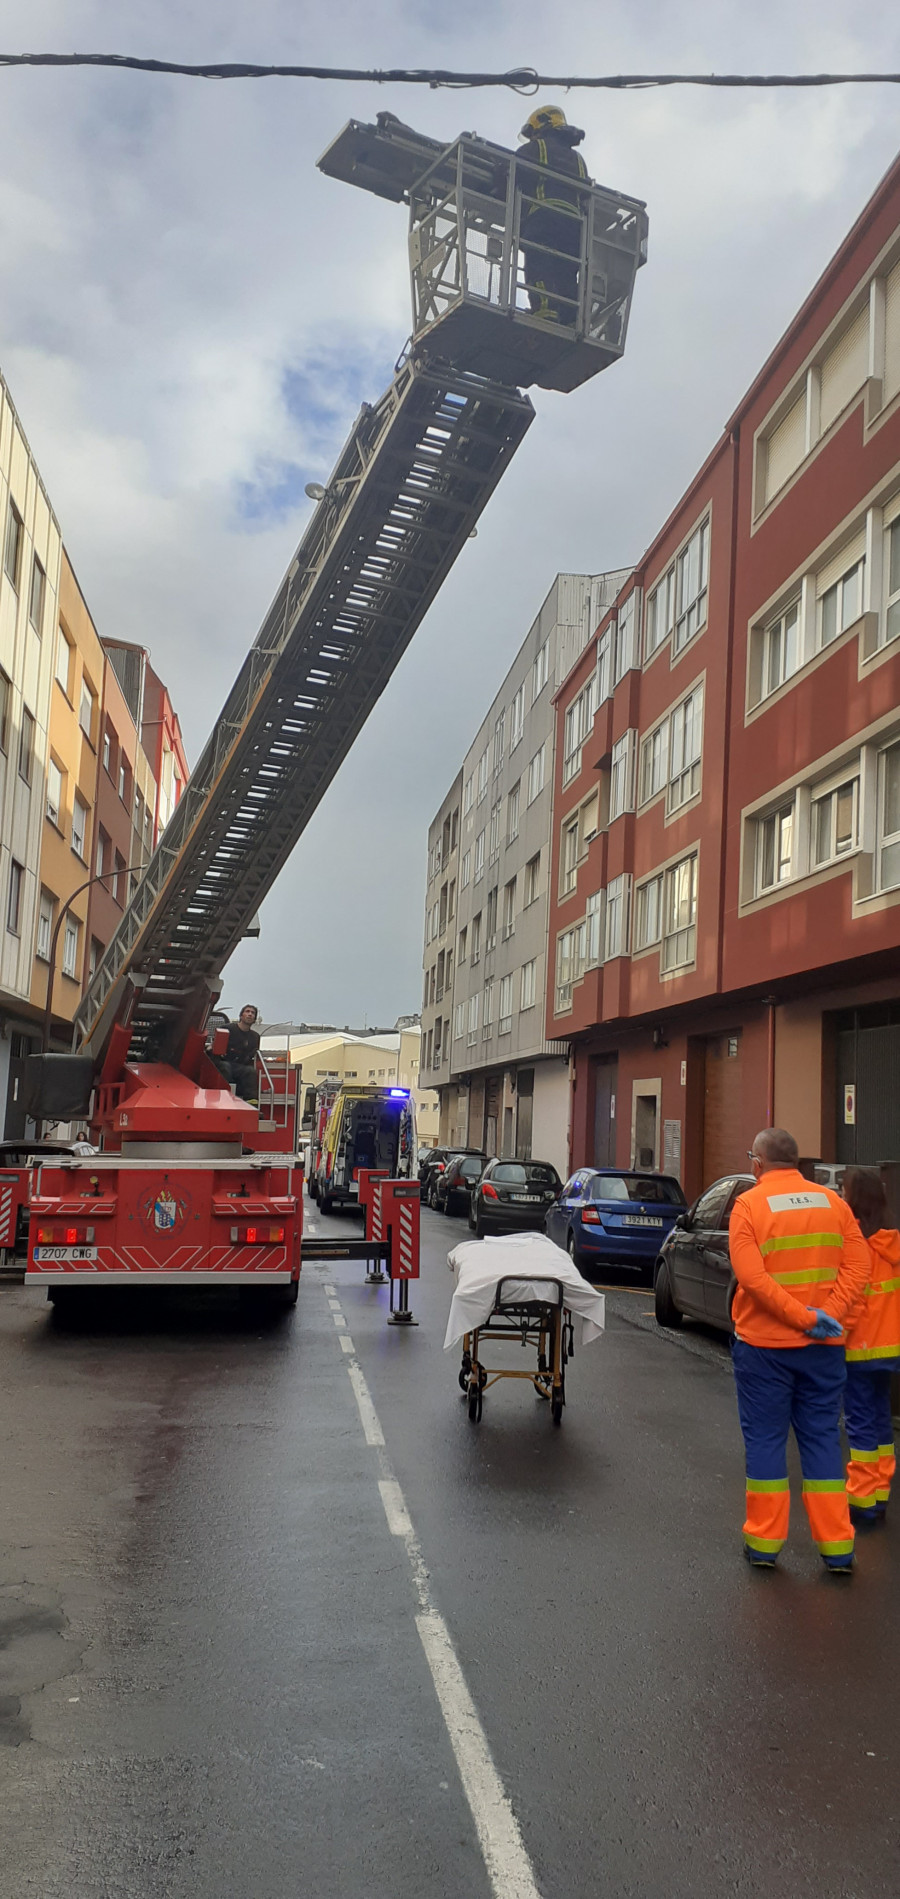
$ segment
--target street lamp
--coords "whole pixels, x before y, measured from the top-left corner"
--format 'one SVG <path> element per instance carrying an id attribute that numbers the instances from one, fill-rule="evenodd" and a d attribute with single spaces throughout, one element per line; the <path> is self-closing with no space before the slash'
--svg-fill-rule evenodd
<path id="1" fill-rule="evenodd" d="M 51 1033 L 53 997 L 57 948 L 61 929 L 74 901 L 88 888 L 113 876 L 128 875 L 145 870 L 146 864 L 113 867 L 109 870 L 95 875 L 86 880 L 74 890 L 61 908 L 52 932 L 49 953 L 49 962 L 41 1047 L 41 1053 L 48 1053 Z"/>

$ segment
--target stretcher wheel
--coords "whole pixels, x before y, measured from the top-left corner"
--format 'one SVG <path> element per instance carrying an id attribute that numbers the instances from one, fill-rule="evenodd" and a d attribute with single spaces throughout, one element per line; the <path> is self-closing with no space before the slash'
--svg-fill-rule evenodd
<path id="1" fill-rule="evenodd" d="M 470 1421 L 479 1422 L 482 1414 L 483 1386 L 480 1380 L 476 1383 L 474 1379 L 469 1386 L 468 1395 L 468 1416 Z"/>
<path id="2" fill-rule="evenodd" d="M 460 1388 L 464 1393 L 468 1393 L 471 1368 L 471 1354 L 467 1351 L 463 1351 L 461 1366 L 458 1376 L 458 1380 Z"/>
<path id="3" fill-rule="evenodd" d="M 551 1403 L 551 1414 L 553 1423 L 559 1425 L 562 1420 L 564 1405 L 564 1396 L 560 1393 L 554 1393 Z"/>

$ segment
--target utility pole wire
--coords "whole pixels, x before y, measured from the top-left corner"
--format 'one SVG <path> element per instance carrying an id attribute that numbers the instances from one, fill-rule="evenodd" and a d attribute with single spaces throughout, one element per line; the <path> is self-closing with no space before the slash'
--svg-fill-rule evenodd
<path id="1" fill-rule="evenodd" d="M 396 85 L 424 85 L 434 88 L 466 89 L 503 87 L 528 94 L 540 88 L 634 90 L 688 85 L 710 88 L 815 88 L 839 85 L 900 84 L 900 73 L 756 74 L 627 74 L 590 76 L 541 74 L 529 66 L 502 72 L 458 72 L 442 69 L 377 69 L 337 68 L 307 65 L 263 65 L 239 63 L 188 64 L 123 55 L 88 53 L 0 54 L 0 67 L 63 67 L 88 66 L 208 79 L 256 79 L 272 77 Z"/>

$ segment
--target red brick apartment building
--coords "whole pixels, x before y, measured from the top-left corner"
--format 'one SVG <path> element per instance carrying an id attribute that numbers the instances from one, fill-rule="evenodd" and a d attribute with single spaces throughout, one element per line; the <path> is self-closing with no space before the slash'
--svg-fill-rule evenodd
<path id="1" fill-rule="evenodd" d="M 741 1167 L 754 1132 L 769 1121 L 791 1127 L 806 1155 L 872 1163 L 900 1156 L 900 159 L 888 173 L 558 693 L 546 1035 L 571 1041 L 570 1163 L 662 1165 L 679 1173 L 690 1196 L 719 1174 Z"/>

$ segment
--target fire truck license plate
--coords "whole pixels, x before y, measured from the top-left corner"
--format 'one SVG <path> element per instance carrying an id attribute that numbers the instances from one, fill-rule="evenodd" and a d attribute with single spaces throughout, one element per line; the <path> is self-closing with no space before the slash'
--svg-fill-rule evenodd
<path id="1" fill-rule="evenodd" d="M 68 1247 L 64 1246 L 39 1246 L 34 1248 L 34 1258 L 36 1263 L 67 1262 L 94 1262 L 97 1258 L 97 1247 L 84 1245 Z"/>

